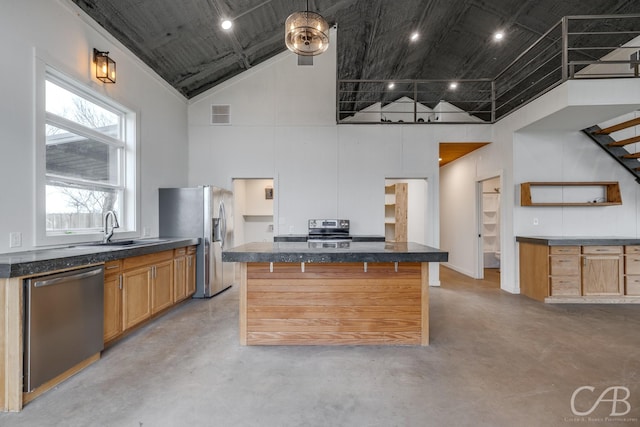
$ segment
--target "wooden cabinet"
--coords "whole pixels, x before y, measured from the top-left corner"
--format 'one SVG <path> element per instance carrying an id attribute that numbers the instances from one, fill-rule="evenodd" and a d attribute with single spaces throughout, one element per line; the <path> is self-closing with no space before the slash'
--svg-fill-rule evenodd
<path id="1" fill-rule="evenodd" d="M 151 313 L 151 268 L 147 267 L 135 269 L 123 273 L 123 324 L 125 330 L 134 326 L 150 317 Z"/>
<path id="2" fill-rule="evenodd" d="M 573 302 L 617 302 L 610 297 L 640 296 L 640 247 L 625 247 L 623 256 L 623 247 L 614 245 L 568 246 L 549 246 L 525 242 L 519 244 L 520 256 L 520 288 L 522 293 L 531 298 L 543 301 L 548 297 L 552 297 L 556 303 L 564 298 L 574 297 Z"/>
<path id="3" fill-rule="evenodd" d="M 193 295 L 196 291 L 196 249 L 195 245 L 187 248 L 186 264 L 186 288 L 187 296 Z"/>
<path id="4" fill-rule="evenodd" d="M 187 250 L 186 248 L 179 248 L 174 250 L 174 299 L 176 302 L 185 299 L 187 296 L 187 284 L 186 280 L 187 270 L 186 266 L 187 262 L 186 254 Z"/>
<path id="5" fill-rule="evenodd" d="M 178 302 L 187 298 L 195 293 L 196 287 L 195 277 L 196 273 L 196 266 L 195 261 L 196 247 L 194 246 L 184 248 L 179 248 L 174 251 L 174 302 Z"/>
<path id="6" fill-rule="evenodd" d="M 176 303 L 195 293 L 196 257 L 196 246 L 191 246 L 156 253 L 112 261 L 105 263 L 104 318 L 104 339 L 105 343 L 119 337 L 122 333 L 172 306 Z"/>
<path id="7" fill-rule="evenodd" d="M 160 262 L 152 267 L 152 282 L 151 286 L 152 292 L 152 315 L 174 304 L 174 299 L 173 260 L 168 260 L 166 261 Z"/>
<path id="8" fill-rule="evenodd" d="M 392 242 L 407 242 L 407 224 L 408 212 L 407 208 L 408 196 L 408 183 L 398 183 L 396 184 L 385 186 L 385 240 Z"/>
<path id="9" fill-rule="evenodd" d="M 173 304 L 173 250 L 129 258 L 123 261 L 123 318 L 124 330 L 130 328 L 145 320 L 155 313 Z"/>
<path id="10" fill-rule="evenodd" d="M 625 295 L 632 296 L 640 296 L 640 246 L 632 245 L 628 246 L 625 246 L 624 266 Z"/>
<path id="11" fill-rule="evenodd" d="M 554 296 L 579 296 L 581 293 L 580 270 L 580 246 L 553 246 L 549 248 L 549 295 Z"/>
<path id="12" fill-rule="evenodd" d="M 116 260 L 105 263 L 104 294 L 104 327 L 103 340 L 105 343 L 115 338 L 121 334 L 123 330 L 122 315 L 122 260 Z"/>
<path id="13" fill-rule="evenodd" d="M 622 246 L 583 246 L 582 285 L 583 289 L 582 293 L 584 296 L 597 295 L 623 295 L 623 263 L 621 258 L 622 252 Z"/>

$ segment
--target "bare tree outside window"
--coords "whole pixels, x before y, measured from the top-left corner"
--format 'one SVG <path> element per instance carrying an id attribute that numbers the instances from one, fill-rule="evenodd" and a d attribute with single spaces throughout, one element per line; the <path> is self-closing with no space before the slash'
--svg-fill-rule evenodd
<path id="1" fill-rule="evenodd" d="M 48 184 L 46 190 L 46 229 L 53 232 L 96 229 L 101 227 L 103 214 L 110 210 L 118 211 L 122 200 L 123 188 L 118 188 L 121 183 L 121 163 L 119 159 L 124 146 L 121 139 L 121 126 L 123 116 L 63 88 L 47 80 L 46 91 L 46 109 L 54 119 L 48 119 L 46 126 L 46 171 Z M 81 127 L 73 126 L 73 131 L 67 128 L 65 120 L 74 122 Z M 106 136 L 102 137 L 93 136 L 96 132 Z M 64 120 L 55 120 L 56 115 Z"/>

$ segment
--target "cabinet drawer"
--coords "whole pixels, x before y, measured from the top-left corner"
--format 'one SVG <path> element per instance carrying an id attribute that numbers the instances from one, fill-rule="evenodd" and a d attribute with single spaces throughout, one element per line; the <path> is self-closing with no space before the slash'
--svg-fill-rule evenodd
<path id="1" fill-rule="evenodd" d="M 626 279 L 626 290 L 625 294 L 627 295 L 631 295 L 640 296 L 640 276 L 627 276 Z"/>
<path id="2" fill-rule="evenodd" d="M 640 254 L 640 245 L 636 246 L 625 246 L 625 253 L 628 254 Z"/>
<path id="3" fill-rule="evenodd" d="M 143 266 L 150 265 L 173 258 L 173 250 L 166 251 L 150 254 L 123 259 L 123 268 L 126 270 Z"/>
<path id="4" fill-rule="evenodd" d="M 559 255 L 555 256 L 550 256 L 550 276 L 580 276 L 580 257 L 576 255 L 567 255 L 565 256 Z"/>
<path id="5" fill-rule="evenodd" d="M 622 246 L 583 246 L 583 254 L 622 254 Z"/>
<path id="6" fill-rule="evenodd" d="M 187 253 L 190 254 L 195 254 L 197 250 L 196 246 L 191 246 L 187 248 Z"/>
<path id="7" fill-rule="evenodd" d="M 115 260 L 111 261 L 105 262 L 104 267 L 104 271 L 105 275 L 115 273 L 119 273 L 122 267 L 122 260 Z"/>
<path id="8" fill-rule="evenodd" d="M 551 296 L 581 296 L 580 279 L 577 275 L 576 277 L 551 277 L 550 280 L 551 287 L 550 292 Z"/>
<path id="9" fill-rule="evenodd" d="M 178 248 L 174 250 L 174 256 L 179 257 L 177 256 L 182 256 L 186 255 L 187 251 L 187 248 L 185 247 L 181 248 Z"/>
<path id="10" fill-rule="evenodd" d="M 551 246 L 550 249 L 550 254 L 553 255 L 574 254 L 580 254 L 580 247 L 578 246 Z"/>
<path id="11" fill-rule="evenodd" d="M 640 275 L 640 254 L 638 255 L 625 255 L 625 274 L 630 275 Z"/>

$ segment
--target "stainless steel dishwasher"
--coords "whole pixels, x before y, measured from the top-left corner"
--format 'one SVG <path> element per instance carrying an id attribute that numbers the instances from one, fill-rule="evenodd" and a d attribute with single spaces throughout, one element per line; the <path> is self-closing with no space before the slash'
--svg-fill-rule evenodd
<path id="1" fill-rule="evenodd" d="M 97 266 L 25 280 L 24 391 L 31 391 L 103 349 L 104 275 L 102 266 Z"/>

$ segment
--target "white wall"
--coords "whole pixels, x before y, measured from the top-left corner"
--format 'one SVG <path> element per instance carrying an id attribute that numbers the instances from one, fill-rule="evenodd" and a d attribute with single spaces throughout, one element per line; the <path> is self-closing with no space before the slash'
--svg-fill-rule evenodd
<path id="1" fill-rule="evenodd" d="M 187 148 L 187 109 L 186 100 L 151 71 L 68 0 L 3 1 L 0 17 L 0 66 L 2 73 L 0 88 L 4 101 L 0 106 L 0 128 L 3 136 L 0 140 L 0 190 L 3 202 L 0 214 L 0 253 L 33 248 L 35 223 L 34 182 L 34 71 L 35 55 L 94 90 L 106 95 L 137 112 L 140 118 L 141 188 L 141 226 L 149 228 L 151 235 L 157 235 L 157 187 L 187 184 Z M 116 85 L 105 85 L 91 76 L 91 56 L 93 47 L 108 52 L 117 64 L 118 75 Z M 23 244 L 21 248 L 9 248 L 9 232 L 22 232 Z"/>
<path id="2" fill-rule="evenodd" d="M 516 235 L 550 236 L 619 236 L 638 237 L 638 201 L 640 189 L 634 178 L 584 135 L 580 133 L 582 129 L 634 111 L 640 107 L 640 81 L 636 79 L 611 80 L 569 81 L 501 120 L 493 126 L 493 143 L 471 153 L 459 160 L 443 167 L 441 171 L 441 188 L 442 248 L 450 251 L 450 267 L 472 276 L 477 267 L 477 251 L 476 206 L 473 188 L 476 182 L 492 176 L 501 175 L 502 179 L 500 232 L 501 238 L 501 288 L 514 293 L 519 293 Z M 599 207 L 544 208 L 519 206 L 519 183 L 530 181 L 609 181 L 620 181 L 623 201 L 623 206 Z M 533 217 L 538 218 L 539 226 L 533 226 Z"/>
<path id="3" fill-rule="evenodd" d="M 485 141 L 490 134 L 490 126 L 476 125 L 409 126 L 397 125 L 336 125 L 335 113 L 336 63 L 336 37 L 333 31 L 328 52 L 314 58 L 314 66 L 296 66 L 296 55 L 285 52 L 193 99 L 189 107 L 189 181 L 191 185 L 206 183 L 228 187 L 232 179 L 273 176 L 276 196 L 274 234 L 306 233 L 308 219 L 319 217 L 350 218 L 352 234 L 384 235 L 384 185 L 386 177 L 425 178 L 429 179 L 428 222 L 425 226 L 428 245 L 439 246 L 438 175 L 439 141 Z M 209 124 L 211 104 L 229 104 L 231 109 L 231 126 L 213 126 Z M 437 267 L 430 275 L 432 283 L 437 284 Z"/>

